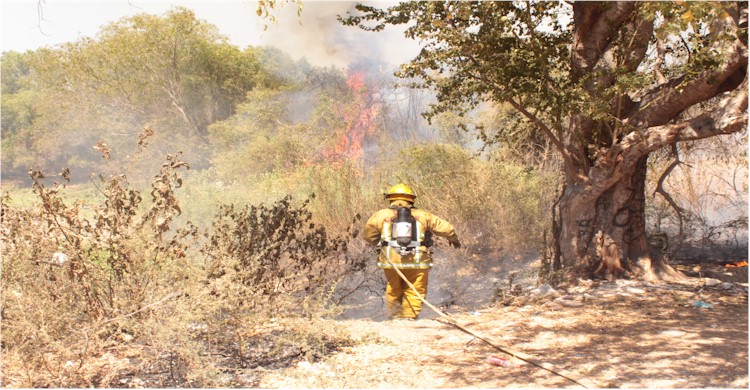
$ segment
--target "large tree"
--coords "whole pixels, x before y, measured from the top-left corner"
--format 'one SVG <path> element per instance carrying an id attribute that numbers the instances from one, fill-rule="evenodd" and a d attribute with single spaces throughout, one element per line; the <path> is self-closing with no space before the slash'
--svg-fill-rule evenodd
<path id="1" fill-rule="evenodd" d="M 462 106 L 469 109 L 486 100 L 511 106 L 551 142 L 561 157 L 565 185 L 555 209 L 555 267 L 572 271 L 570 275 L 614 277 L 673 278 L 679 276 L 663 259 L 649 252 L 645 220 L 645 180 L 649 153 L 682 142 L 742 131 L 747 126 L 747 4 L 743 2 L 470 2 L 450 1 L 442 2 L 406 2 L 384 9 L 359 4 L 360 13 L 341 19 L 346 24 L 377 31 L 389 24 L 411 23 L 405 34 L 424 43 L 421 53 L 402 68 L 400 76 L 422 78 L 422 86 L 436 89 L 439 102 L 433 106 L 430 115 Z"/>

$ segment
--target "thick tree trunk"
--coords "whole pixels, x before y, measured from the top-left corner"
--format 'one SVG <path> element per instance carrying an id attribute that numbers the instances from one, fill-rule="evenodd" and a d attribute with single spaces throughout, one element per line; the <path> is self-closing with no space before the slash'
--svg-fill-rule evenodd
<path id="1" fill-rule="evenodd" d="M 611 279 L 624 277 L 639 278 L 650 280 L 677 280 L 683 276 L 667 264 L 663 257 L 650 250 L 646 233 L 645 212 L 645 182 L 648 156 L 643 156 L 633 165 L 633 169 L 614 185 L 599 194 L 593 191 L 597 183 L 589 183 L 585 185 L 567 185 L 558 205 L 559 247 L 559 259 L 556 263 L 571 271 L 572 277 L 590 277 Z"/>

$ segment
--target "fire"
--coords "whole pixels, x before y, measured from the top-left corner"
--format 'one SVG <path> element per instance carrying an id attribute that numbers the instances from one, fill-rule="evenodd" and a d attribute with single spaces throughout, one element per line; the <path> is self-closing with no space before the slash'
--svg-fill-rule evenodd
<path id="1" fill-rule="evenodd" d="M 363 142 L 367 136 L 376 133 L 376 118 L 380 111 L 380 104 L 377 99 L 379 91 L 371 84 L 366 82 L 364 71 L 350 71 L 347 80 L 347 85 L 354 99 L 341 109 L 344 127 L 340 132 L 334 155 L 340 158 L 361 159 L 363 155 Z"/>
<path id="2" fill-rule="evenodd" d="M 738 267 L 744 267 L 748 266 L 748 262 L 746 261 L 741 261 L 737 262 L 731 263 L 725 265 L 725 267 L 731 268 Z"/>
<path id="3" fill-rule="evenodd" d="M 367 141 L 367 137 L 376 133 L 377 127 L 377 119 L 382 107 L 379 84 L 368 77 L 367 66 L 349 69 L 346 83 L 349 93 L 349 99 L 332 107 L 342 124 L 339 128 L 334 130 L 334 138 L 331 143 L 322 147 L 309 162 L 305 162 L 306 166 L 318 164 L 323 160 L 328 163 L 338 163 L 355 160 L 360 161 L 364 156 L 364 145 Z"/>

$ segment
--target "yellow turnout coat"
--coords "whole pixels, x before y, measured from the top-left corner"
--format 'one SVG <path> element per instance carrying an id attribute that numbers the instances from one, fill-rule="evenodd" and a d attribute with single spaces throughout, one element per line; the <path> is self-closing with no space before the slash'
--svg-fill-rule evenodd
<path id="1" fill-rule="evenodd" d="M 433 266 L 430 245 L 430 233 L 445 238 L 451 243 L 458 244 L 459 240 L 452 225 L 446 221 L 425 210 L 415 208 L 408 202 L 401 200 L 393 200 L 389 208 L 379 210 L 370 217 L 364 227 L 363 237 L 370 244 L 374 246 L 380 244 L 380 251 L 378 257 L 378 266 L 384 269 L 387 282 L 386 291 L 386 301 L 388 314 L 391 319 L 405 318 L 410 319 L 416 319 L 422 308 L 422 302 L 417 296 L 400 277 L 386 259 L 389 259 L 398 268 L 421 295 L 426 298 L 429 273 L 429 269 Z M 398 207 L 410 207 L 417 229 L 417 240 L 420 244 L 416 249 L 416 253 L 409 253 L 403 256 L 386 243 L 392 239 L 391 234 L 392 224 L 397 216 Z"/>
<path id="2" fill-rule="evenodd" d="M 450 243 L 458 243 L 458 238 L 452 225 L 446 221 L 425 210 L 414 208 L 407 202 L 398 200 L 391 203 L 391 208 L 382 209 L 373 214 L 366 223 L 363 234 L 364 239 L 371 245 L 377 245 L 390 238 L 389 228 L 396 217 L 398 207 L 411 207 L 411 213 L 416 221 L 420 242 L 425 243 L 429 238 L 430 233 L 438 236 L 447 238 Z M 388 258 L 400 269 L 428 269 L 432 267 L 431 249 L 424 244 L 417 248 L 416 254 L 409 254 L 402 256 L 383 243 L 377 263 L 380 268 L 392 268 L 386 260 Z"/>

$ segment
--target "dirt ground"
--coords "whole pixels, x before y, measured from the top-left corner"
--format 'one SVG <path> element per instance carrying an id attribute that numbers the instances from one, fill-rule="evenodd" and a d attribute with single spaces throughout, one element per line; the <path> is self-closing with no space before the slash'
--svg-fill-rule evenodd
<path id="1" fill-rule="evenodd" d="M 680 266 L 680 270 L 695 277 L 684 283 L 672 284 L 629 281 L 606 282 L 586 282 L 574 287 L 553 291 L 525 286 L 523 292 L 477 308 L 451 306 L 446 311 L 463 325 L 493 339 L 495 343 L 568 371 L 601 387 L 644 388 L 748 388 L 748 310 L 747 267 L 726 267 L 723 263 Z M 383 321 L 373 317 L 339 321 L 358 342 L 318 362 L 302 361 L 285 369 L 256 372 L 251 387 L 272 388 L 568 388 L 581 387 L 562 377 L 517 359 L 512 359 L 513 367 L 495 367 L 486 361 L 492 355 L 508 357 L 482 341 L 449 325 L 435 320 L 435 314 L 426 314 L 419 321 Z"/>

